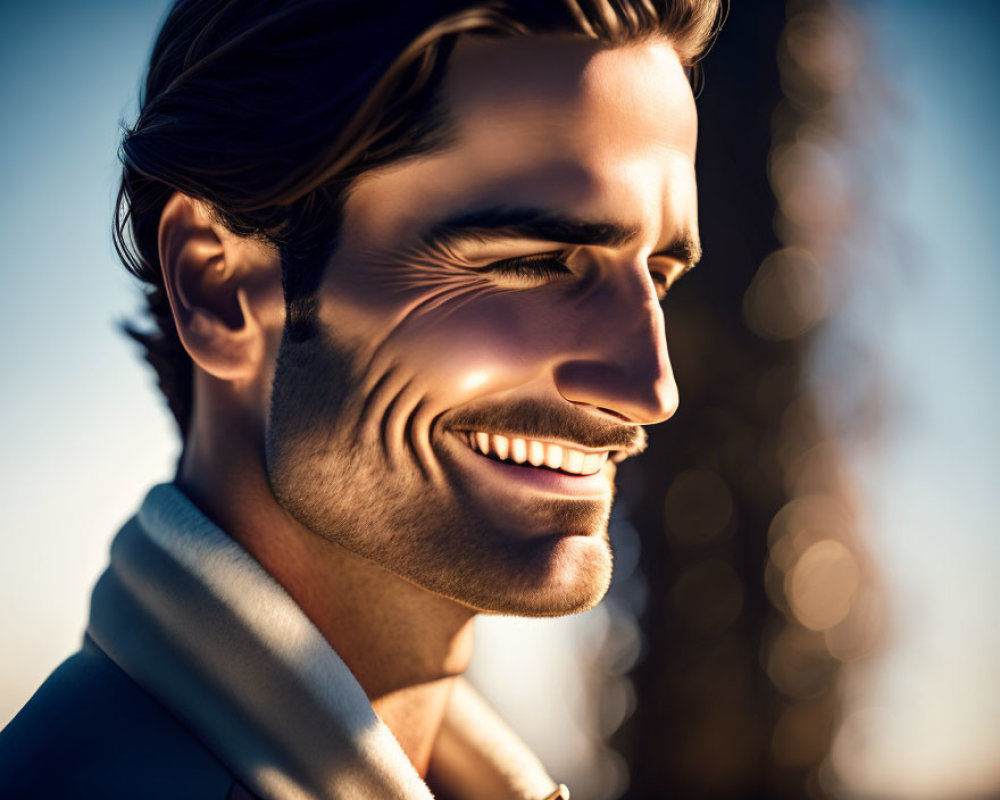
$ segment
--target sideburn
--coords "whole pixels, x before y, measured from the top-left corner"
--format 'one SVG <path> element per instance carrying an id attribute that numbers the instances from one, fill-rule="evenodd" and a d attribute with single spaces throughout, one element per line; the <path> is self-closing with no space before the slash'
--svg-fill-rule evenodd
<path id="1" fill-rule="evenodd" d="M 281 258 L 282 286 L 286 315 L 282 346 L 283 351 L 286 337 L 295 342 L 305 342 L 319 335 L 317 294 L 326 269 L 338 245 L 346 181 L 324 187 L 296 203 L 291 213 L 291 220 L 277 242 Z"/>
<path id="2" fill-rule="evenodd" d="M 334 346 L 323 332 L 312 323 L 315 329 L 311 335 L 299 340 L 288 323 L 283 333 L 275 368 L 265 441 L 265 463 L 268 480 L 275 495 L 287 507 L 298 505 L 297 495 L 310 492 L 310 486 L 300 484 L 293 492 L 289 481 L 280 478 L 297 472 L 297 465 L 287 462 L 290 455 L 297 452 L 320 453 L 336 445 L 330 439 L 334 426 L 330 423 L 343 413 L 351 390 L 352 360 L 350 354 Z M 307 307 L 306 312 L 315 315 L 315 310 Z"/>

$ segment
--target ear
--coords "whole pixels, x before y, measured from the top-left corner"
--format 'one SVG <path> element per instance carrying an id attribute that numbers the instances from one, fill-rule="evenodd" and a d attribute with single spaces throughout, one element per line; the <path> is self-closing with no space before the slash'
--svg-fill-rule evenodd
<path id="1" fill-rule="evenodd" d="M 207 373 L 221 380 L 236 382 L 252 381 L 261 371 L 266 353 L 266 330 L 262 323 L 268 315 L 255 305 L 262 285 L 280 285 L 280 261 L 274 248 L 262 242 L 237 236 L 215 220 L 204 203 L 176 192 L 166 204 L 160 218 L 158 237 L 159 256 L 167 294 L 181 342 L 194 362 Z"/>

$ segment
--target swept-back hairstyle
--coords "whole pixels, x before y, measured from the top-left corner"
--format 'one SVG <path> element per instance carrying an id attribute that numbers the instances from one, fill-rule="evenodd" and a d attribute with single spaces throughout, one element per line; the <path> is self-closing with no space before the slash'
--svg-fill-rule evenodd
<path id="1" fill-rule="evenodd" d="M 434 102 L 456 37 L 462 33 L 509 36 L 569 33 L 616 45 L 661 34 L 669 37 L 685 66 L 693 68 L 721 24 L 726 0 L 511 0 L 483 3 L 446 0 L 176 0 L 155 42 L 136 123 L 124 133 L 120 154 L 124 168 L 116 206 L 115 246 L 125 266 L 146 284 L 147 307 L 154 330 L 126 329 L 144 348 L 184 438 L 192 407 L 193 366 L 179 339 L 168 304 L 158 252 L 158 228 L 162 210 L 174 191 L 205 201 L 220 222 L 235 234 L 265 238 L 279 249 L 287 314 L 285 334 L 302 340 L 313 334 L 312 305 L 324 264 L 335 248 L 345 190 L 364 171 L 430 149 L 440 142 L 448 113 Z"/>

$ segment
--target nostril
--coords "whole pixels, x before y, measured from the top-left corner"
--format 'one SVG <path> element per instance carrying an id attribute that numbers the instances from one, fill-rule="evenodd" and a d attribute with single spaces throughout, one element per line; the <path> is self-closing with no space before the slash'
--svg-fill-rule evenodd
<path id="1" fill-rule="evenodd" d="M 631 424 L 633 421 L 627 416 L 617 411 L 610 408 L 591 404 L 584 400 L 569 400 L 573 405 L 582 406 L 594 409 L 624 422 Z"/>
<path id="2" fill-rule="evenodd" d="M 609 408 L 597 406 L 597 410 L 598 410 L 616 418 L 622 421 L 631 423 L 633 421 L 621 413 L 616 411 Z"/>

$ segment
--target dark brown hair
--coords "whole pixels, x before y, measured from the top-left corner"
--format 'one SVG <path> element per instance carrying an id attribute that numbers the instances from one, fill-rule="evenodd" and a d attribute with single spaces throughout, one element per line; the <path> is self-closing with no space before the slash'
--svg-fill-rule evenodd
<path id="1" fill-rule="evenodd" d="M 658 34 L 668 36 L 686 66 L 692 67 L 707 49 L 723 17 L 725 0 L 510 0 L 483 4 L 448 0 L 282 0 L 176 0 L 154 44 L 137 122 L 125 132 L 120 150 L 123 172 L 116 208 L 115 246 L 126 267 L 146 284 L 147 310 L 155 325 L 151 333 L 128 325 L 127 332 L 143 346 L 183 437 L 186 433 L 192 404 L 192 364 L 179 340 L 168 303 L 158 256 L 158 219 L 175 190 L 206 202 L 226 227 L 239 235 L 262 237 L 278 246 L 287 311 L 286 334 L 300 339 L 313 335 L 311 306 L 324 264 L 335 248 L 342 200 L 351 181 L 365 171 L 436 146 L 446 129 L 444 112 L 434 102 L 456 36 L 462 32 L 511 36 L 565 33 L 585 36 L 615 45 Z"/>

